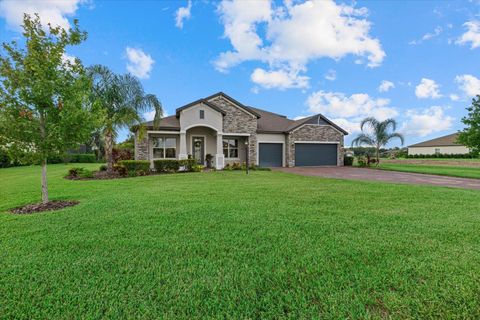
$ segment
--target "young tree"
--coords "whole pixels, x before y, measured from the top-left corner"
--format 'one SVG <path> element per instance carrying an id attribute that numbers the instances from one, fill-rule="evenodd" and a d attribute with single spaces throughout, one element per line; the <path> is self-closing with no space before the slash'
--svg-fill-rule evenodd
<path id="1" fill-rule="evenodd" d="M 105 156 L 107 163 L 107 172 L 111 173 L 113 170 L 113 148 L 114 140 L 119 129 L 139 124 L 143 120 L 142 113 L 151 109 L 155 109 L 155 118 L 154 122 L 157 126 L 163 113 L 162 105 L 155 95 L 151 94 L 145 95 L 143 88 L 139 80 L 130 74 L 120 75 L 115 74 L 105 66 L 95 65 L 89 68 L 89 73 L 93 81 L 92 101 L 100 109 L 103 114 L 101 120 L 105 146 Z"/>
<path id="2" fill-rule="evenodd" d="M 400 139 L 402 146 L 404 142 L 404 137 L 399 133 L 393 132 L 389 132 L 389 127 L 395 132 L 397 124 L 394 119 L 388 119 L 384 121 L 379 121 L 373 117 L 369 117 L 362 120 L 360 126 L 362 133 L 357 136 L 352 142 L 352 146 L 354 145 L 359 146 L 363 144 L 371 146 L 375 148 L 376 152 L 376 156 L 377 164 L 379 163 L 379 157 L 380 149 L 386 145 L 394 138 Z M 367 124 L 370 128 L 370 133 L 363 132 Z"/>
<path id="3" fill-rule="evenodd" d="M 480 152 L 480 95 L 477 95 L 476 98 L 472 99 L 472 105 L 467 108 L 468 114 L 466 117 L 462 118 L 462 122 L 466 125 L 466 128 L 461 132 L 459 136 L 458 141 L 470 149 L 472 153 L 478 155 Z"/>
<path id="4" fill-rule="evenodd" d="M 43 29 L 38 15 L 32 16 L 25 14 L 23 28 L 24 46 L 20 48 L 17 42 L 3 43 L 4 54 L 0 55 L 0 144 L 9 154 L 14 159 L 24 163 L 40 163 L 42 170 L 41 186 L 43 203 L 49 202 L 47 182 L 47 157 L 64 154 L 69 148 L 77 147 L 79 143 L 86 141 L 93 125 L 92 118 L 88 102 L 88 94 L 91 87 L 91 80 L 86 76 L 79 60 L 71 61 L 65 57 L 65 47 L 72 45 L 77 45 L 86 39 L 86 33 L 79 30 L 78 21 L 74 22 L 73 28 L 67 31 L 59 27 L 48 26 L 48 32 Z"/>

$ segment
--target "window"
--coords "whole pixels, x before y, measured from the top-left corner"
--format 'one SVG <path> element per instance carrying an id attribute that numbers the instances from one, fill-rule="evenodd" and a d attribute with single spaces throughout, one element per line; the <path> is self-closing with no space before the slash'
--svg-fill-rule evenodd
<path id="1" fill-rule="evenodd" d="M 153 139 L 153 158 L 157 159 L 172 158 L 176 158 L 176 138 L 174 137 L 158 137 Z"/>
<path id="2" fill-rule="evenodd" d="M 205 117 L 205 115 L 204 110 L 200 110 L 199 113 L 200 119 L 204 119 Z"/>
<path id="3" fill-rule="evenodd" d="M 238 139 L 223 139 L 223 149 L 224 157 L 227 158 L 238 158 Z"/>
<path id="4" fill-rule="evenodd" d="M 435 148 L 435 154 L 440 154 L 440 148 Z"/>

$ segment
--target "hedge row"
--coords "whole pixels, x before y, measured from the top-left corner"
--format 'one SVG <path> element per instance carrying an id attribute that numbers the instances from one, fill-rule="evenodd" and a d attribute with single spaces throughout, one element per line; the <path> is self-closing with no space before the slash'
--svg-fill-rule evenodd
<path id="1" fill-rule="evenodd" d="M 150 171 L 150 161 L 144 160 L 122 160 L 117 163 L 122 166 L 126 169 L 126 173 L 131 176 L 144 175 L 148 174 Z"/>
<path id="2" fill-rule="evenodd" d="M 192 169 L 196 164 L 196 159 L 187 159 L 179 160 L 173 159 L 170 159 L 166 160 L 154 160 L 154 167 L 157 172 L 175 172 L 179 171 L 181 167 L 185 167 L 185 171 L 192 171 Z"/>
<path id="3" fill-rule="evenodd" d="M 427 158 L 425 159 L 432 158 L 455 158 L 460 159 L 464 158 L 465 159 L 469 159 L 478 158 L 478 155 L 475 155 L 470 153 L 468 154 L 432 154 L 428 155 L 420 154 L 415 154 L 411 155 L 410 153 L 407 157 L 408 158 Z"/>

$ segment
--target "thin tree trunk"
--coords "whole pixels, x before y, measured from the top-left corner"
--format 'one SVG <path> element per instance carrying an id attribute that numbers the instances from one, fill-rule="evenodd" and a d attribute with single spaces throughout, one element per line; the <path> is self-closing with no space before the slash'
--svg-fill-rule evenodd
<path id="1" fill-rule="evenodd" d="M 44 204 L 49 202 L 48 190 L 47 177 L 47 160 L 46 155 L 43 160 L 42 158 L 41 165 L 42 169 L 41 182 L 42 204 L 43 202 Z M 43 113 L 41 113 L 40 116 L 40 132 L 42 139 L 45 139 L 46 137 L 45 122 L 45 118 Z"/>
<path id="2" fill-rule="evenodd" d="M 105 155 L 107 163 L 107 171 L 109 174 L 113 173 L 113 135 L 111 130 L 107 128 L 105 136 Z"/>
<path id="3" fill-rule="evenodd" d="M 48 186 L 47 181 L 47 160 L 45 159 L 41 161 L 42 172 L 41 181 L 42 199 L 42 203 L 44 203 L 44 204 L 49 202 Z"/>
<path id="4" fill-rule="evenodd" d="M 380 146 L 377 145 L 376 152 L 376 161 L 377 159 L 376 164 L 378 167 L 379 163 L 379 152 Z"/>

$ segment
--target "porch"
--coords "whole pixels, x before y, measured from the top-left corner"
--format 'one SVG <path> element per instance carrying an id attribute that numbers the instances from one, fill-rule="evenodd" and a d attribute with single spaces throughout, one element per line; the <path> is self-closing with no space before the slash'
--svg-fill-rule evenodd
<path id="1" fill-rule="evenodd" d="M 154 160 L 177 159 L 186 159 L 191 158 L 196 159 L 198 164 L 207 165 L 207 157 L 211 156 L 211 165 L 217 169 L 222 169 L 226 164 L 246 162 L 246 157 L 248 146 L 248 134 L 243 135 L 239 134 L 231 135 L 225 135 L 216 131 L 212 128 L 204 126 L 198 126 L 187 129 L 183 132 L 148 131 L 149 151 L 149 159 L 153 162 Z"/>

